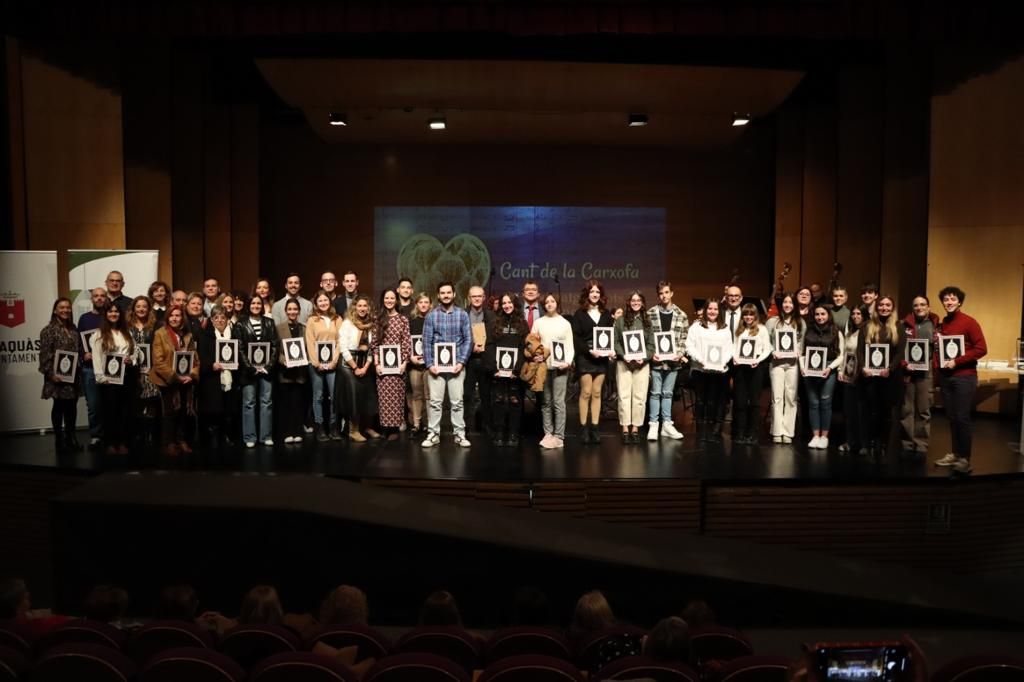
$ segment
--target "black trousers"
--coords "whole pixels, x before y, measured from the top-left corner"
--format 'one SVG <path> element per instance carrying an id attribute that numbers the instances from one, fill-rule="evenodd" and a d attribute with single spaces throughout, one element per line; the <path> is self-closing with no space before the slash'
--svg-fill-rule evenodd
<path id="1" fill-rule="evenodd" d="M 898 378 L 894 373 L 887 377 L 861 377 L 858 384 L 861 401 L 861 416 L 868 442 L 874 446 L 883 448 L 888 446 L 899 385 Z"/>
<path id="2" fill-rule="evenodd" d="M 523 408 L 524 384 L 517 378 L 496 378 L 490 383 L 491 419 L 492 428 L 497 435 L 507 428 L 509 434 L 519 435 Z"/>
<path id="3" fill-rule="evenodd" d="M 77 408 L 77 398 L 69 399 L 54 398 L 51 408 L 51 423 L 55 434 L 71 434 L 76 430 Z"/>
<path id="4" fill-rule="evenodd" d="M 479 398 L 479 410 L 484 416 L 491 402 L 490 392 L 492 380 L 492 372 L 484 366 L 482 354 L 473 354 L 469 357 L 466 367 L 466 376 L 464 386 L 464 407 L 468 427 L 473 427 L 476 416 L 476 399 Z"/>
<path id="5" fill-rule="evenodd" d="M 733 404 L 733 433 L 738 436 L 756 436 L 760 420 L 759 410 L 760 406 L 760 399 L 767 364 L 763 363 L 756 368 L 748 365 L 736 365 L 732 371 L 734 393 Z"/>
<path id="6" fill-rule="evenodd" d="M 277 386 L 278 397 L 275 402 L 277 408 L 275 411 L 279 421 L 279 432 L 282 437 L 295 436 L 300 436 L 304 434 L 303 424 L 306 413 L 305 395 L 308 387 L 303 383 L 280 382 Z"/>
<path id="7" fill-rule="evenodd" d="M 103 441 L 108 446 L 128 446 L 128 428 L 131 421 L 131 393 L 132 389 L 124 385 L 98 384 L 100 397 L 101 411 L 103 426 Z"/>
<path id="8" fill-rule="evenodd" d="M 727 373 L 708 372 L 697 370 L 690 372 L 695 392 L 695 420 L 699 422 L 721 422 L 724 415 L 725 402 L 727 397 L 729 377 Z"/>
<path id="9" fill-rule="evenodd" d="M 846 436 L 846 442 L 850 447 L 851 452 L 857 452 L 869 442 L 863 402 L 860 395 L 861 391 L 860 384 L 847 384 L 842 384 L 843 408 Z"/>
<path id="10" fill-rule="evenodd" d="M 977 386 L 977 375 L 966 375 L 962 376 L 941 377 L 941 388 L 943 403 L 950 425 L 953 453 L 961 457 L 970 459 L 972 447 L 972 428 L 970 417 Z"/>

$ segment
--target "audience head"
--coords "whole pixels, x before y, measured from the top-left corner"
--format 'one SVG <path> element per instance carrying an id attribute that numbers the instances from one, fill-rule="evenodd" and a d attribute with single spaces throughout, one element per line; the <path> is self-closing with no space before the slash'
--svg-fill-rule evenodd
<path id="1" fill-rule="evenodd" d="M 597 632 L 605 629 L 615 624 L 615 618 L 611 608 L 603 593 L 596 589 L 581 596 L 577 602 L 570 628 L 572 632 L 577 633 Z"/>
<path id="2" fill-rule="evenodd" d="M 690 645 L 689 628 L 687 622 L 675 615 L 661 620 L 655 625 L 644 639 L 643 648 L 643 654 L 649 658 L 661 662 L 679 662 L 688 663 L 690 658 Z"/>
<path id="3" fill-rule="evenodd" d="M 537 627 L 550 625 L 551 621 L 550 609 L 547 596 L 540 588 L 533 586 L 521 586 L 515 593 L 512 606 L 511 625 L 516 626 L 532 626 Z"/>
<path id="4" fill-rule="evenodd" d="M 419 624 L 427 626 L 462 626 L 461 616 L 454 596 L 447 591 L 439 590 L 433 593 L 426 599 L 421 607 L 419 615 Z"/>
<path id="5" fill-rule="evenodd" d="M 30 594 L 24 580 L 19 578 L 7 578 L 0 581 L 0 620 L 16 618 L 25 614 L 31 609 Z"/>
<path id="6" fill-rule="evenodd" d="M 342 585 L 333 590 L 326 598 L 321 606 L 320 621 L 322 625 L 332 625 L 368 624 L 368 605 L 365 593 L 357 587 Z"/>
<path id="7" fill-rule="evenodd" d="M 696 629 L 716 625 L 716 617 L 715 613 L 709 604 L 703 600 L 691 600 L 684 608 L 681 614 L 682 619 L 686 624 Z"/>
<path id="8" fill-rule="evenodd" d="M 198 598 L 194 589 L 190 585 L 179 584 L 166 586 L 160 591 L 154 615 L 158 620 L 186 621 L 190 622 L 195 619 L 198 609 Z"/>
<path id="9" fill-rule="evenodd" d="M 118 621 L 126 615 L 129 605 L 129 595 L 124 589 L 110 585 L 98 585 L 91 590 L 83 605 L 83 610 L 86 618 L 107 623 Z"/>
<path id="10" fill-rule="evenodd" d="M 260 585 L 252 588 L 243 598 L 238 618 L 239 624 L 272 625 L 278 625 L 282 624 L 284 614 L 281 603 L 275 588 L 267 585 Z"/>

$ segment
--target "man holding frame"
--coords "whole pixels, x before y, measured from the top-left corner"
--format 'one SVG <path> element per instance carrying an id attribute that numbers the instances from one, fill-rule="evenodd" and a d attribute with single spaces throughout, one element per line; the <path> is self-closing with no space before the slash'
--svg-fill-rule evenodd
<path id="1" fill-rule="evenodd" d="M 680 440 L 684 436 L 674 426 L 672 412 L 672 402 L 674 391 L 680 368 L 687 360 L 683 352 L 685 345 L 689 324 L 687 316 L 673 301 L 673 293 L 671 281 L 663 280 L 657 284 L 658 305 L 649 308 L 647 312 L 656 343 L 652 360 L 648 412 L 649 426 L 647 436 L 647 441 L 657 441 L 661 435 L 673 440 Z M 657 343 L 659 333 L 672 333 L 672 347 L 670 354 L 663 354 Z"/>
<path id="2" fill-rule="evenodd" d="M 437 286 L 438 305 L 429 312 L 424 320 L 423 335 L 424 362 L 427 369 L 427 381 L 429 393 L 428 424 L 429 432 L 421 444 L 425 449 L 439 444 L 444 399 L 447 392 L 451 407 L 451 420 L 455 435 L 455 442 L 461 447 L 469 447 L 471 443 L 466 437 L 463 399 L 464 369 L 473 347 L 473 339 L 469 315 L 454 303 L 455 292 L 453 282 L 447 281 Z M 448 370 L 442 371 L 441 363 L 435 355 L 436 344 L 455 344 L 455 364 Z"/>

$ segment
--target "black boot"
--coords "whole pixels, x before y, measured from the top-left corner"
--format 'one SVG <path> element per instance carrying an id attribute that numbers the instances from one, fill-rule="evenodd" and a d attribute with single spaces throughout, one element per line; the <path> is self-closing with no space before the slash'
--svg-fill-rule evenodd
<path id="1" fill-rule="evenodd" d="M 83 447 L 77 439 L 74 428 L 67 428 L 65 431 L 64 441 L 66 450 L 69 452 L 79 452 L 83 451 Z"/>
<path id="2" fill-rule="evenodd" d="M 54 431 L 55 451 L 57 455 L 62 455 L 67 454 L 68 451 L 64 436 L 60 431 Z"/>

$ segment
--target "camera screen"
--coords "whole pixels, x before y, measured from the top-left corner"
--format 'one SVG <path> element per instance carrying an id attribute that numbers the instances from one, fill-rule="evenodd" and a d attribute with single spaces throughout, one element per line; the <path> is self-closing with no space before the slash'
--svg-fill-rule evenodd
<path id="1" fill-rule="evenodd" d="M 842 648 L 821 648 L 818 652 L 820 670 L 824 680 L 842 682 L 898 682 L 906 666 L 906 653 L 903 647 L 889 646 Z"/>

